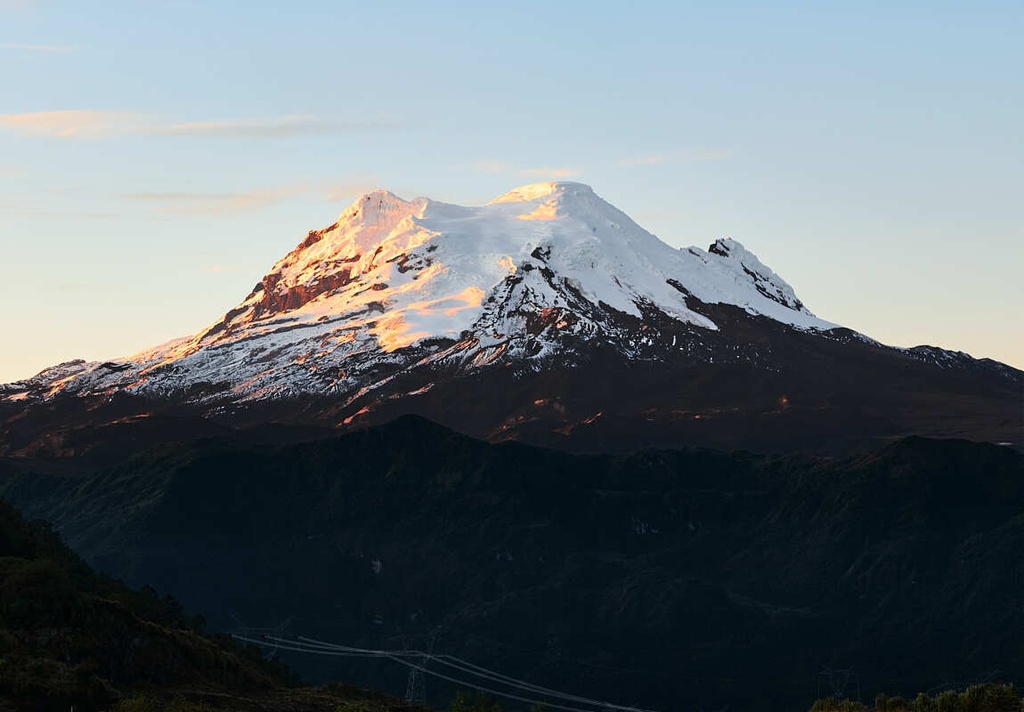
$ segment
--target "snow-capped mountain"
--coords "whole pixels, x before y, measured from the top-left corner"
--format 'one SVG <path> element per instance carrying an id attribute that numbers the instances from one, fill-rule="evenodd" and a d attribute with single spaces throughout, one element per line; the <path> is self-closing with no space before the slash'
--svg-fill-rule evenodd
<path id="1" fill-rule="evenodd" d="M 267 274 L 244 301 L 196 336 L 170 343 L 121 361 L 60 366 L 33 379 L 36 393 L 120 390 L 166 394 L 201 383 L 225 385 L 233 397 L 247 399 L 307 392 L 345 393 L 364 385 L 359 378 L 369 365 L 440 359 L 458 362 L 465 368 L 479 368 L 503 359 L 542 359 L 558 349 L 565 333 L 616 344 L 628 352 L 637 337 L 612 317 L 625 314 L 640 319 L 654 309 L 679 322 L 712 331 L 720 326 L 688 304 L 731 304 L 796 328 L 824 330 L 837 326 L 814 316 L 796 297 L 792 288 L 735 240 L 720 239 L 707 250 L 671 248 L 582 184 L 558 182 L 525 186 L 505 194 L 483 207 L 463 207 L 420 198 L 407 202 L 386 191 L 373 191 L 354 202 L 331 227 L 314 231 Z"/>
<path id="2" fill-rule="evenodd" d="M 208 415 L 265 403 L 317 399 L 316 419 L 338 425 L 421 407 L 412 403 L 451 378 L 465 385 L 493 381 L 486 373 L 508 372 L 520 383 L 529 375 L 601 362 L 607 364 L 588 378 L 623 380 L 616 369 L 645 364 L 664 375 L 688 368 L 740 363 L 761 373 L 806 372 L 798 354 L 834 345 L 885 352 L 909 362 L 935 361 L 947 368 L 974 368 L 979 362 L 959 354 L 893 350 L 815 316 L 798 299 L 791 287 L 736 240 L 720 239 L 707 249 L 669 247 L 583 184 L 556 182 L 523 186 L 479 207 L 463 207 L 422 198 L 406 201 L 384 190 L 359 197 L 332 225 L 312 232 L 268 272 L 242 302 L 201 332 L 127 358 L 100 363 L 70 362 L 0 390 L 0 401 L 29 404 L 71 398 L 102 399 L 126 396 L 199 408 Z M 597 403 L 577 413 L 561 402 L 565 395 L 539 388 L 520 399 L 533 408 L 553 401 L 564 417 L 552 424 L 571 428 L 616 406 Z M 487 436 L 515 431 L 537 418 L 519 412 L 523 404 L 507 403 L 488 416 Z M 669 410 L 687 414 L 714 389 Z M 460 390 L 432 396 L 448 410 Z M 994 369 L 1013 381 L 1015 371 Z M 744 408 L 734 397 L 727 409 Z M 770 404 L 789 395 L 772 393 Z"/>

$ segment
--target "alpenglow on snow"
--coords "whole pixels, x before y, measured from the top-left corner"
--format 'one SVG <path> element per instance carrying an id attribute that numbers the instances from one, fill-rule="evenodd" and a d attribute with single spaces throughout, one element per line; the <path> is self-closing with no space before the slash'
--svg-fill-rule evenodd
<path id="1" fill-rule="evenodd" d="M 799 330 L 829 330 L 837 326 L 815 316 L 798 300 L 791 287 L 738 242 L 721 238 L 708 249 L 670 247 L 581 183 L 551 182 L 520 187 L 480 207 L 465 207 L 422 198 L 406 201 L 385 190 L 370 192 L 349 205 L 334 224 L 311 233 L 271 269 L 244 300 L 207 329 L 124 359 L 101 363 L 72 362 L 48 369 L 32 379 L 6 387 L 6 399 L 43 399 L 64 393 L 98 394 L 118 391 L 166 396 L 202 383 L 210 387 L 198 399 L 244 401 L 305 393 L 354 394 L 373 387 L 382 363 L 394 370 L 443 363 L 470 370 L 511 362 L 537 365 L 558 354 L 567 337 L 618 345 L 627 352 L 639 337 L 626 321 L 642 322 L 653 312 L 705 331 L 720 327 L 699 305 L 727 304 Z"/>

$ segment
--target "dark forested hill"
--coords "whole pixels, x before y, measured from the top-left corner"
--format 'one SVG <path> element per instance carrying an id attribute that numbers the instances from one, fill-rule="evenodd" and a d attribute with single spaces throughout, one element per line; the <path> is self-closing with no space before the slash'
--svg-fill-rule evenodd
<path id="1" fill-rule="evenodd" d="M 614 701 L 668 709 L 802 709 L 812 702 L 823 665 L 857 669 L 866 698 L 878 690 L 908 694 L 940 684 L 996 675 L 1019 676 L 1024 664 L 1024 467 L 1021 455 L 1005 447 L 951 440 L 906 439 L 869 454 L 843 459 L 798 455 L 770 457 L 699 450 L 640 452 L 628 455 L 576 455 L 515 444 L 490 445 L 410 416 L 377 428 L 310 443 L 275 446 L 234 438 L 214 438 L 159 450 L 86 476 L 62 477 L 9 470 L 0 483 L 5 495 L 33 517 L 46 517 L 88 562 L 135 585 L 150 584 L 179 597 L 189 611 L 202 611 L 214 628 L 274 625 L 291 617 L 294 632 L 364 646 L 401 646 L 402 640 L 433 633 L 436 648 L 537 683 Z M 325 678 L 343 676 L 400 693 L 406 677 L 384 664 L 297 661 L 306 673 Z"/>
<path id="2" fill-rule="evenodd" d="M 197 620 L 184 616 L 178 603 L 172 597 L 159 598 L 151 587 L 133 591 L 119 582 L 95 573 L 61 543 L 44 522 L 26 522 L 7 504 L 0 501 L 0 710 L 58 711 L 111 709 L 140 712 L 151 710 L 252 710 L 298 712 L 328 709 L 371 709 L 359 704 L 372 701 L 372 709 L 384 710 L 404 706 L 396 701 L 353 690 L 315 690 L 290 687 L 291 674 L 281 664 L 265 662 L 254 648 L 244 650 L 226 638 L 205 636 L 196 629 Z"/>

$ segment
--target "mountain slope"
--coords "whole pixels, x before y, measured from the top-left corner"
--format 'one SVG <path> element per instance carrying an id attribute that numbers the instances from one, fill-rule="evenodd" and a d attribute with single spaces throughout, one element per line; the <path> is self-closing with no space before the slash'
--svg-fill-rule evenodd
<path id="1" fill-rule="evenodd" d="M 580 183 L 544 183 L 516 189 L 481 207 L 461 207 L 421 198 L 408 202 L 382 190 L 361 197 L 330 227 L 312 232 L 268 273 L 239 305 L 197 334 L 122 360 L 99 363 L 70 362 L 0 390 L 0 414 L 8 412 L 0 452 L 54 449 L 16 415 L 35 408 L 58 414 L 85 402 L 93 426 L 106 411 L 120 418 L 175 411 L 235 425 L 271 420 L 342 427 L 380 422 L 403 412 L 416 412 L 479 436 L 495 439 L 522 437 L 587 448 L 607 439 L 582 435 L 597 418 L 622 426 L 610 442 L 691 442 L 764 448 L 760 430 L 776 430 L 781 448 L 820 439 L 800 423 L 827 422 L 828 437 L 837 441 L 851 424 L 856 437 L 890 437 L 913 433 L 1018 442 L 1020 414 L 1015 402 L 1024 374 L 1008 367 L 937 349 L 892 349 L 812 315 L 783 280 L 735 240 L 721 239 L 707 250 L 670 248 Z M 552 371 L 576 370 L 583 390 L 613 382 L 621 389 L 599 402 L 550 389 Z M 520 394 L 515 402 L 479 407 L 499 390 Z M 79 427 L 50 417 L 46 435 Z M 659 422 L 657 438 L 643 441 L 641 422 Z M 719 421 L 705 438 L 692 418 Z M 698 392 L 678 388 L 680 377 L 703 386 Z M 448 412 L 454 399 L 466 406 L 466 415 Z M 737 386 L 748 390 L 747 399 L 736 397 Z"/>
<path id="2" fill-rule="evenodd" d="M 5 502 L 0 502 L 0 710 L 64 711 L 71 709 L 86 712 L 103 709 L 146 710 L 152 709 L 305 712 L 316 710 L 366 710 L 366 700 L 373 699 L 374 709 L 413 712 L 418 708 L 380 695 L 339 688 L 328 690 L 301 689 L 289 685 L 290 673 L 281 664 L 265 662 L 254 649 L 244 650 L 224 637 L 216 638 L 198 632 L 173 598 L 159 598 L 151 587 L 136 591 L 93 571 L 63 545 L 46 524 L 25 521 Z"/>
<path id="3" fill-rule="evenodd" d="M 219 626 L 233 626 L 231 613 L 254 625 L 274 625 L 294 615 L 293 630 L 303 635 L 377 649 L 397 644 L 394 636 L 437 633 L 436 649 L 538 684 L 650 708 L 807 709 L 821 665 L 857 668 L 866 697 L 878 690 L 911 692 L 1003 671 L 1012 676 L 1023 665 L 1021 589 L 1024 536 L 1024 460 L 1008 448 L 960 441 L 907 440 L 845 460 L 806 456 L 766 457 L 699 451 L 647 451 L 626 455 L 576 455 L 521 445 L 478 442 L 418 419 L 403 418 L 383 426 L 319 442 L 278 447 L 236 436 L 171 447 L 84 477 L 8 476 L 2 490 L 35 516 L 48 516 L 74 546 L 102 569 L 172 591 Z M 386 664 L 316 667 L 307 659 L 291 659 L 312 674 L 350 677 L 400 692 L 405 680 Z"/>

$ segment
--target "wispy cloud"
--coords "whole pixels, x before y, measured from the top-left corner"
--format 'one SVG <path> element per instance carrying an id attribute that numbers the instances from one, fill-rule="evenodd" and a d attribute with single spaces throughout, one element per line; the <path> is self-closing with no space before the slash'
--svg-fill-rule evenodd
<path id="1" fill-rule="evenodd" d="M 508 162 L 496 160 L 483 160 L 472 163 L 452 166 L 454 170 L 470 170 L 475 172 L 551 180 L 570 179 L 580 176 L 592 169 L 608 168 L 608 165 L 592 165 L 587 168 L 576 166 L 544 167 L 522 168 Z M 693 148 L 685 150 L 641 155 L 618 160 L 611 165 L 618 168 L 626 168 L 657 165 L 661 164 L 718 161 L 730 158 L 734 153 L 734 149 Z"/>
<path id="2" fill-rule="evenodd" d="M 721 149 L 697 148 L 680 151 L 645 155 L 627 158 L 616 162 L 616 167 L 635 167 L 655 165 L 667 163 L 681 163 L 725 160 L 733 155 L 733 149 Z"/>
<path id="3" fill-rule="evenodd" d="M 0 115 L 0 130 L 5 129 L 26 135 L 71 138 L 97 138 L 114 135 L 143 135 L 193 137 L 266 139 L 318 134 L 351 132 L 396 127 L 396 123 L 385 120 L 357 121 L 334 120 L 317 116 L 303 115 L 215 121 L 167 122 L 145 114 L 129 112 L 96 110 L 61 110 Z"/>
<path id="4" fill-rule="evenodd" d="M 537 168 L 532 168 L 522 169 L 518 171 L 518 175 L 534 178 L 545 178 L 558 179 L 578 177 L 583 173 L 582 169 L 571 167 L 541 167 Z"/>
<path id="5" fill-rule="evenodd" d="M 229 216 L 267 208 L 301 197 L 318 198 L 327 202 L 338 203 L 355 198 L 374 189 L 375 185 L 371 181 L 362 182 L 334 183 L 323 181 L 309 181 L 230 192 L 144 192 L 125 194 L 123 198 L 148 204 L 159 214 L 185 216 Z"/>
<path id="6" fill-rule="evenodd" d="M 116 219 L 123 216 L 115 212 L 84 211 L 73 208 L 67 208 L 55 209 L 53 205 L 47 206 L 13 202 L 0 203 L 0 212 L 7 216 L 27 217 L 36 220 L 54 220 L 58 221 L 69 220 L 107 220 Z"/>
<path id="7" fill-rule="evenodd" d="M 154 135 L 243 138 L 276 138 L 305 135 L 367 130 L 396 127 L 392 121 L 332 121 L 319 116 L 299 115 L 262 119 L 254 119 L 157 124 L 139 127 L 138 133 Z"/>
<path id="8" fill-rule="evenodd" d="M 0 50 L 12 50 L 58 54 L 72 52 L 78 48 L 67 45 L 39 44 L 13 43 L 0 43 Z"/>
<path id="9" fill-rule="evenodd" d="M 365 182 L 358 182 L 328 185 L 323 192 L 325 197 L 328 202 L 340 202 L 348 200 L 352 200 L 360 196 L 375 190 L 378 186 L 370 180 Z"/>
<path id="10" fill-rule="evenodd" d="M 31 136 L 70 137 L 92 138 L 111 133 L 129 131 L 143 119 L 141 115 L 128 112 L 84 110 L 61 110 L 0 115 L 0 128 Z"/>
<path id="11" fill-rule="evenodd" d="M 150 192 L 127 194 L 125 198 L 152 204 L 158 213 L 169 215 L 196 215 L 221 216 L 241 213 L 273 206 L 306 192 L 302 186 L 280 186 L 282 187 L 261 188 L 235 192 L 207 193 L 195 192 Z"/>
<path id="12" fill-rule="evenodd" d="M 474 171 L 484 173 L 511 173 L 516 171 L 515 167 L 507 163 L 499 161 L 490 161 L 486 160 L 472 163 L 468 167 Z"/>
<path id="13" fill-rule="evenodd" d="M 670 154 L 655 154 L 653 155 L 641 156 L 620 160 L 615 164 L 620 167 L 632 167 L 639 166 L 654 165 L 668 162 L 671 158 Z"/>
<path id="14" fill-rule="evenodd" d="M 543 167 L 521 168 L 507 162 L 494 160 L 483 160 L 472 163 L 453 166 L 456 170 L 469 170 L 481 173 L 513 175 L 522 177 L 555 179 L 576 177 L 583 173 L 583 169 L 575 167 Z"/>

